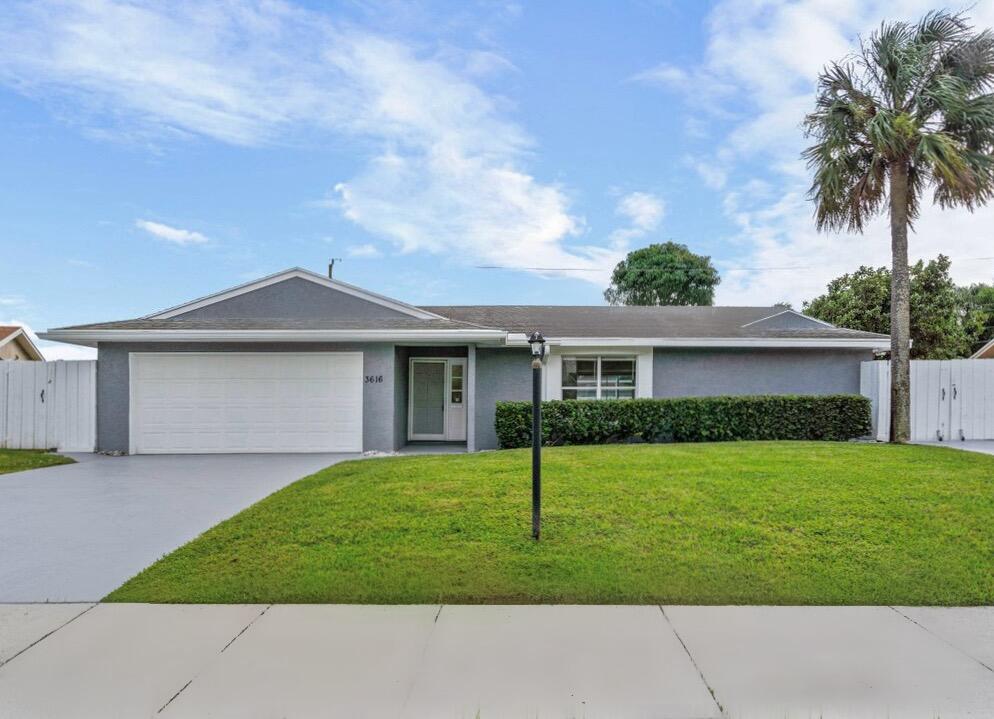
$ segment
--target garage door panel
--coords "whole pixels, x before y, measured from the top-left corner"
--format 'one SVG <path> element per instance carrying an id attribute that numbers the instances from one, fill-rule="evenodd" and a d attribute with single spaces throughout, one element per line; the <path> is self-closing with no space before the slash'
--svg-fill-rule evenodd
<path id="1" fill-rule="evenodd" d="M 358 353 L 137 353 L 132 356 L 132 450 L 139 453 L 362 451 L 362 355 Z"/>

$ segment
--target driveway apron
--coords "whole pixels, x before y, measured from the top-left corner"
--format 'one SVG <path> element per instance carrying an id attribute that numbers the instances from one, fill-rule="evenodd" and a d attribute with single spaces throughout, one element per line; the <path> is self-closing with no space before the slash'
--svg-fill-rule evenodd
<path id="1" fill-rule="evenodd" d="M 81 602 L 98 600 L 154 561 L 227 518 L 290 483 L 330 465 L 358 455 L 328 454 L 260 454 L 252 455 L 167 455 L 111 457 L 99 455 L 73 455 L 79 463 L 0 475 L 0 602 Z"/>

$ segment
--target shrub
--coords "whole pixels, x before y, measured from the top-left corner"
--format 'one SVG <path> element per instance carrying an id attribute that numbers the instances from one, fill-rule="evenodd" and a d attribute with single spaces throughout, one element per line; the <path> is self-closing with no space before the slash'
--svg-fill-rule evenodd
<path id="1" fill-rule="evenodd" d="M 542 432 L 544 445 L 593 444 L 628 442 L 688 442 L 754 440 L 847 440 L 867 435 L 871 429 L 871 407 L 868 398 L 856 395 L 805 396 L 793 395 L 770 395 L 766 396 L 731 396 L 654 399 L 580 401 L 547 401 L 542 404 Z M 500 448 L 522 447 L 531 445 L 531 402 L 497 402 L 496 429 Z"/>

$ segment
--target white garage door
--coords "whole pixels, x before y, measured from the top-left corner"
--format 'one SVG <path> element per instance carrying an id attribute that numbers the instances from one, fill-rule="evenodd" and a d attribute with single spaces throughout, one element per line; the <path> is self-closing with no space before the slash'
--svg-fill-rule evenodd
<path id="1" fill-rule="evenodd" d="M 131 353 L 131 390 L 130 431 L 131 453 L 331 452 L 357 452 L 362 450 L 362 353 L 234 353 Z"/>

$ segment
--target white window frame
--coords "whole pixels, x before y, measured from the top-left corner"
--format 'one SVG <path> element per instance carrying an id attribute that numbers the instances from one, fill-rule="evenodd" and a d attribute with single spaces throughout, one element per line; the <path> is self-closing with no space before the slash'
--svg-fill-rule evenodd
<path id="1" fill-rule="evenodd" d="M 600 356 L 608 358 L 636 357 L 636 369 L 635 398 L 653 398 L 653 347 L 626 347 L 594 345 L 565 347 L 553 344 L 548 350 L 546 366 L 543 372 L 543 397 L 547 400 L 562 400 L 562 360 L 566 357 L 593 357 Z"/>
<path id="2" fill-rule="evenodd" d="M 582 354 L 570 353 L 562 356 L 561 361 L 574 360 L 596 360 L 596 381 L 594 386 L 565 386 L 560 384 L 560 399 L 566 390 L 595 390 L 595 400 L 604 399 L 602 392 L 605 387 L 602 382 L 602 363 L 605 358 L 611 360 L 629 360 L 633 363 L 634 377 L 634 382 L 631 387 L 632 393 L 632 399 L 638 397 L 638 383 L 639 377 L 638 356 L 634 354 Z M 614 386 L 606 389 L 622 389 L 622 387 Z M 562 369 L 560 365 L 560 383 L 562 382 Z"/>

